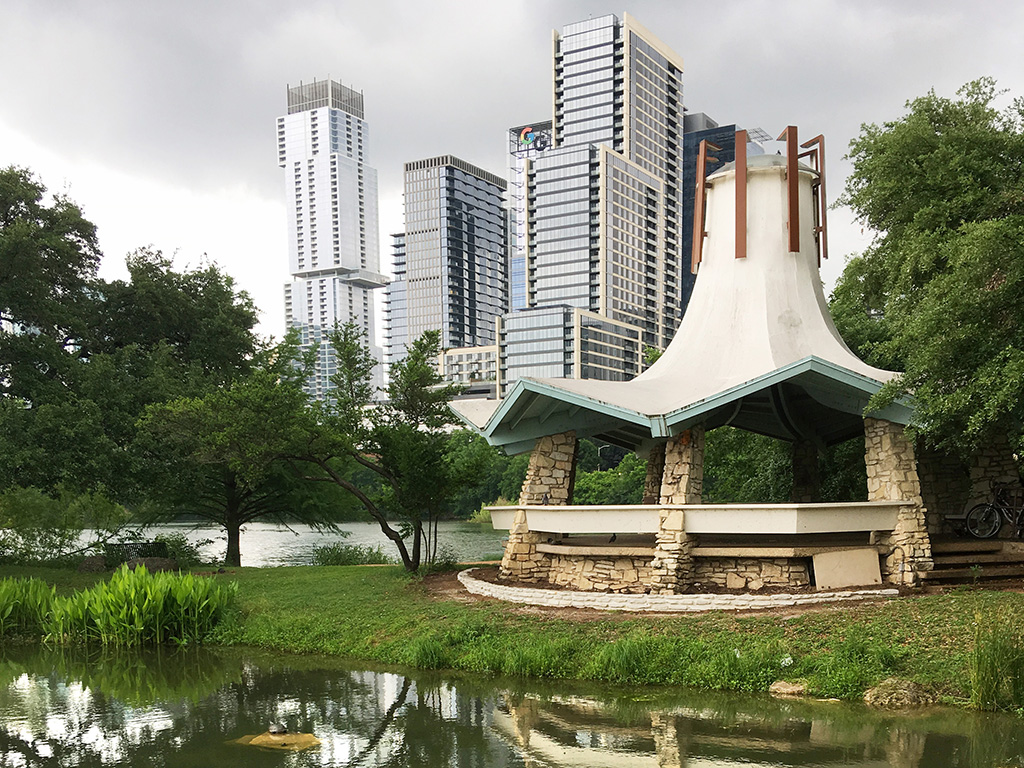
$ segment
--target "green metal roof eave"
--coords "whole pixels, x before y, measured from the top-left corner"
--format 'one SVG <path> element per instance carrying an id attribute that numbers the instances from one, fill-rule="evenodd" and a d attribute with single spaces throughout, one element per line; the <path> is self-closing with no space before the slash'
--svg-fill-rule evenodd
<path id="1" fill-rule="evenodd" d="M 663 419 L 668 430 L 673 434 L 700 422 L 705 414 L 769 387 L 792 379 L 805 373 L 817 373 L 842 384 L 864 392 L 870 397 L 881 389 L 884 383 L 812 355 L 755 378 L 705 399 L 688 405 L 664 415 Z M 912 402 L 907 398 L 901 398 L 883 410 L 866 414 L 904 425 L 910 424 L 913 414 Z"/>
<path id="2" fill-rule="evenodd" d="M 516 429 L 510 429 L 509 440 L 493 441 L 495 433 L 507 417 L 512 414 L 522 398 L 529 393 L 548 397 L 566 404 L 624 421 L 650 428 L 653 432 L 657 425 L 663 425 L 663 418 L 659 416 L 650 416 L 583 395 L 565 390 L 537 379 L 521 378 L 515 383 L 511 390 L 480 431 L 483 436 L 493 445 L 502 445 L 516 441 Z"/>

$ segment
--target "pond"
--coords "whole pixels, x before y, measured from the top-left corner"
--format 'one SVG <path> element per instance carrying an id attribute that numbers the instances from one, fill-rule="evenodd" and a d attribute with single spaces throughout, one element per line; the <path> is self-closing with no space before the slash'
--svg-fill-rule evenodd
<path id="1" fill-rule="evenodd" d="M 909 715 L 883 714 L 856 705 L 654 689 L 633 689 L 442 676 L 426 673 L 358 668 L 325 658 L 269 655 L 225 649 L 158 650 L 140 654 L 84 653 L 23 647 L 0 652 L 0 766 L 278 766 L 453 767 L 558 766 L 681 768 L 685 766 L 890 766 L 897 768 L 1024 766 L 1024 723 L 1018 718 L 937 708 Z M 241 744 L 280 720 L 293 732 L 312 734 L 320 743 L 303 751 L 289 752 Z"/>
<path id="2" fill-rule="evenodd" d="M 354 545 L 381 547 L 385 553 L 397 560 L 399 555 L 393 544 L 385 537 L 376 523 L 351 522 L 339 524 L 341 533 L 324 532 L 320 533 L 306 525 L 294 525 L 288 526 L 256 522 L 243 526 L 240 543 L 242 565 L 257 567 L 310 564 L 315 547 L 338 542 Z M 449 547 L 459 561 L 465 562 L 486 559 L 500 559 L 503 548 L 502 541 L 507 535 L 507 531 L 494 531 L 490 524 L 480 524 L 457 521 L 443 521 L 438 524 L 439 547 Z M 161 533 L 182 533 L 192 542 L 209 542 L 202 545 L 201 552 L 210 562 L 223 561 L 226 543 L 222 529 L 210 526 L 200 526 L 190 523 L 176 523 L 155 526 L 145 529 L 144 536 L 149 539 Z"/>

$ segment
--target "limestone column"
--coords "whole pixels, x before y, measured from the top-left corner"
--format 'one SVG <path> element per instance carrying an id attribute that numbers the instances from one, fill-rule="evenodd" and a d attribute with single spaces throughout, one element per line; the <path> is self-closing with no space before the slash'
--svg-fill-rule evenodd
<path id="1" fill-rule="evenodd" d="M 703 459 L 705 440 L 704 425 L 698 425 L 683 432 L 669 440 L 665 448 L 664 468 L 660 496 L 660 504 L 700 504 L 702 499 L 703 467 Z"/>
<path id="2" fill-rule="evenodd" d="M 816 444 L 808 440 L 801 440 L 793 443 L 792 452 L 792 465 L 793 483 L 791 493 L 791 501 L 795 503 L 812 503 L 821 501 L 819 459 L 819 452 Z"/>
<path id="3" fill-rule="evenodd" d="M 883 563 L 883 579 L 890 583 L 912 585 L 917 583 L 917 572 L 930 570 L 933 566 L 930 538 L 926 526 L 926 510 L 923 503 L 913 444 L 907 439 L 902 426 L 886 420 L 868 417 L 864 419 L 868 501 L 910 501 L 913 505 L 901 508 L 895 530 L 882 538 L 891 548 Z"/>
<path id="4" fill-rule="evenodd" d="M 519 498 L 519 505 L 541 505 L 545 504 L 564 505 L 571 503 L 575 474 L 576 444 L 576 435 L 575 430 L 539 438 L 534 447 Z"/>
<path id="5" fill-rule="evenodd" d="M 642 504 L 658 504 L 660 500 L 662 480 L 664 472 L 666 445 L 663 443 L 659 443 L 652 448 L 648 457 Z"/>
<path id="6" fill-rule="evenodd" d="M 571 500 L 575 476 L 576 436 L 574 431 L 538 438 L 532 453 L 519 499 L 519 506 L 540 505 L 567 505 Z M 501 578 L 521 582 L 538 582 L 547 580 L 550 562 L 543 553 L 537 552 L 537 546 L 541 541 L 541 535 L 529 530 L 527 512 L 520 508 L 516 513 L 505 548 L 500 569 Z"/>
<path id="7" fill-rule="evenodd" d="M 668 442 L 665 449 L 665 461 L 659 503 L 666 505 L 700 504 L 701 500 L 703 474 L 704 426 L 698 425 L 677 435 Z M 663 509 L 660 514 L 659 529 L 656 538 L 656 549 L 652 564 L 651 590 L 655 593 L 670 594 L 680 592 L 692 583 L 693 566 L 691 552 L 693 543 L 685 531 L 685 516 L 682 510 Z"/>

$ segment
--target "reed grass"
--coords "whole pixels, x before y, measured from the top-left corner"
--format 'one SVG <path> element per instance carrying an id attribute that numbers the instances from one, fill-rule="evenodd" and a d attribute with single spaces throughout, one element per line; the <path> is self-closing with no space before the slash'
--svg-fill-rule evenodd
<path id="1" fill-rule="evenodd" d="M 985 616 L 979 613 L 975 615 L 974 643 L 969 662 L 971 687 L 970 702 L 972 707 L 984 710 L 1012 710 L 1021 711 L 1024 707 L 1024 634 L 1017 623 L 1003 613 Z"/>
<path id="2" fill-rule="evenodd" d="M 198 642 L 212 630 L 233 598 L 238 586 L 234 584 L 220 584 L 211 579 L 190 574 L 150 573 L 141 566 L 132 571 L 123 565 L 108 581 L 68 595 L 57 595 L 54 588 L 36 579 L 0 579 L 0 635 L 41 636 L 55 644 L 98 643 L 104 646 L 125 647 L 170 643 L 185 645 Z"/>

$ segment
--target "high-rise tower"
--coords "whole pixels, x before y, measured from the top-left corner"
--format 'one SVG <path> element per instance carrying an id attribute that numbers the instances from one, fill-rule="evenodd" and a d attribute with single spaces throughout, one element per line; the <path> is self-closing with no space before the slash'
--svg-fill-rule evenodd
<path id="1" fill-rule="evenodd" d="M 278 119 L 278 163 L 284 169 L 289 231 L 289 267 L 294 280 L 285 286 L 286 324 L 300 328 L 303 349 L 319 344 L 315 373 L 307 383 L 307 392 L 318 399 L 328 395 L 335 370 L 335 353 L 324 337 L 336 323 L 354 322 L 363 329 L 374 356 L 381 360 L 381 349 L 375 346 L 373 291 L 388 283 L 379 270 L 377 174 L 365 161 L 368 130 L 363 108 L 363 94 L 330 79 L 287 88 L 287 115 Z"/>
<path id="2" fill-rule="evenodd" d="M 526 311 L 507 315 L 502 323 L 501 369 L 504 386 L 523 375 L 552 375 L 579 378 L 626 379 L 640 372 L 644 346 L 666 347 L 681 319 L 682 239 L 682 59 L 628 14 L 621 20 L 611 15 L 570 24 L 554 36 L 554 108 L 549 148 L 525 159 L 524 211 L 526 246 Z M 543 342 L 536 333 L 546 328 Z"/>
<path id="3" fill-rule="evenodd" d="M 447 350 L 477 348 L 496 345 L 496 319 L 508 309 L 507 252 L 507 224 L 504 203 L 506 180 L 450 155 L 405 163 L 404 198 L 405 232 L 393 236 L 394 278 L 387 291 L 387 361 L 390 365 L 404 358 L 405 345 L 428 330 L 440 330 L 442 348 Z"/>

